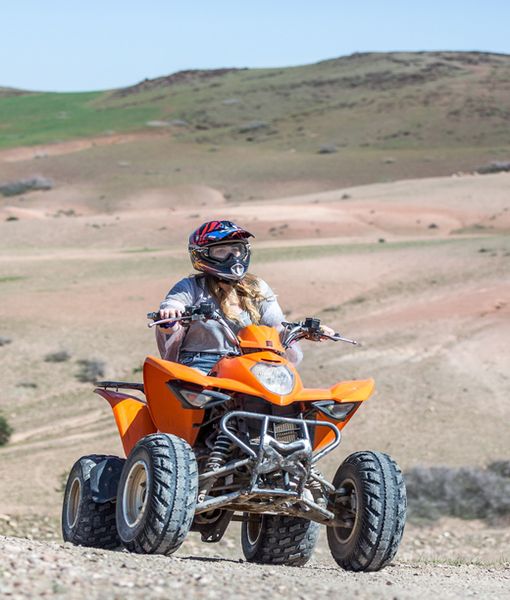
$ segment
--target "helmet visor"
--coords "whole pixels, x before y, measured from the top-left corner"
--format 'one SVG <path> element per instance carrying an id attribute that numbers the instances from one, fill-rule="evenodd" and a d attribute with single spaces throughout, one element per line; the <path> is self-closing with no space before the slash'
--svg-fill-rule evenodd
<path id="1" fill-rule="evenodd" d="M 211 246 L 207 248 L 207 253 L 210 259 L 220 262 L 224 262 L 232 258 L 243 260 L 249 255 L 249 245 L 241 242 L 237 242 L 235 243 L 225 243 Z"/>

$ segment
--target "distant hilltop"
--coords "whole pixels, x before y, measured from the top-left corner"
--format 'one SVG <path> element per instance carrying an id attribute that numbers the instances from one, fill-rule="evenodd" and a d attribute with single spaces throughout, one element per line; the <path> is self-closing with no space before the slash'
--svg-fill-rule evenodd
<path id="1" fill-rule="evenodd" d="M 231 68 L 183 71 L 115 90 L 83 93 L 42 93 L 0 88 L 0 148 L 36 145 L 87 137 L 140 132 L 169 133 L 177 140 L 201 144 L 259 145 L 302 152 L 336 153 L 346 149 L 367 148 L 380 149 L 447 148 L 483 146 L 507 146 L 510 142 L 508 123 L 510 116 L 510 56 L 496 53 L 436 51 L 431 52 L 358 53 L 305 66 L 264 69 Z"/>

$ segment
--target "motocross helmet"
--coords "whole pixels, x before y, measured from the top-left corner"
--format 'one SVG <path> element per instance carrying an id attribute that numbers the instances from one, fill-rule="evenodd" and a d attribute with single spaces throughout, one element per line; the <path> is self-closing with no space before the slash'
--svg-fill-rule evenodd
<path id="1" fill-rule="evenodd" d="M 193 267 L 197 270 L 214 276 L 222 280 L 233 282 L 240 281 L 247 272 L 250 259 L 250 246 L 246 238 L 255 236 L 230 221 L 223 220 L 206 222 L 197 229 L 190 235 L 188 248 Z"/>

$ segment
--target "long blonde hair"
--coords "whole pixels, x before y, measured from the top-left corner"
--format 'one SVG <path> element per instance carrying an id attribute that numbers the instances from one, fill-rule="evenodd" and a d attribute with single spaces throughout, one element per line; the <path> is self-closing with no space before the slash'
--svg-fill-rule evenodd
<path id="1" fill-rule="evenodd" d="M 258 277 L 252 274 L 247 273 L 240 282 L 232 282 L 232 288 L 228 290 L 223 289 L 220 285 L 221 282 L 216 277 L 206 274 L 205 277 L 205 282 L 211 294 L 219 305 L 221 310 L 226 317 L 231 320 L 240 323 L 239 315 L 233 311 L 228 301 L 232 293 L 236 293 L 241 309 L 249 314 L 252 323 L 257 324 L 260 322 L 260 304 L 265 298 L 260 289 L 260 285 Z"/>

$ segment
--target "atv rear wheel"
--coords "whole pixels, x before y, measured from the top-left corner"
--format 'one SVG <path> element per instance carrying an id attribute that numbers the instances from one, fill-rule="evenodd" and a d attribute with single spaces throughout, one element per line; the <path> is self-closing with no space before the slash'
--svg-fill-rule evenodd
<path id="1" fill-rule="evenodd" d="M 80 458 L 73 466 L 69 475 L 64 495 L 62 514 L 62 532 L 64 541 L 78 545 L 98 548 L 111 549 L 120 546 L 120 541 L 117 531 L 115 517 L 115 502 L 96 503 L 92 498 L 90 483 L 90 475 L 94 466 L 109 457 L 98 455 L 91 455 Z"/>
<path id="2" fill-rule="evenodd" d="M 251 514 L 245 516 L 250 518 L 242 523 L 241 537 L 243 552 L 247 561 L 256 563 L 295 566 L 301 566 L 307 563 L 312 554 L 320 532 L 320 524 L 302 518 L 290 516 L 266 515 Z"/>
<path id="3" fill-rule="evenodd" d="M 385 453 L 364 451 L 349 455 L 337 471 L 333 483 L 336 489 L 342 489 L 342 495 L 338 497 L 336 505 L 339 516 L 346 519 L 348 525 L 344 527 L 328 527 L 327 531 L 328 545 L 335 561 L 346 570 L 359 571 L 376 571 L 387 565 L 396 554 L 402 537 L 406 518 L 406 491 L 401 471 L 395 462 Z"/>
<path id="4" fill-rule="evenodd" d="M 154 434 L 142 438 L 133 449 L 124 465 L 119 484 L 117 496 L 117 526 L 120 538 L 128 550 L 139 553 L 150 553 L 170 555 L 180 547 L 190 529 L 193 520 L 197 498 L 198 474 L 196 459 L 192 449 L 182 438 L 168 434 Z"/>

